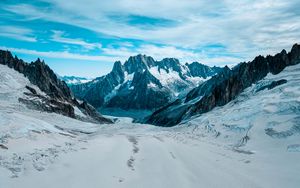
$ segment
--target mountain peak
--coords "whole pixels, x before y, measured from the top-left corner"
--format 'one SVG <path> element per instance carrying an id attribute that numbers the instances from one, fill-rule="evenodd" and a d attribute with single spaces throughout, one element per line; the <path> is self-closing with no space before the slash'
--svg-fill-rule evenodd
<path id="1" fill-rule="evenodd" d="M 120 71 L 123 72 L 123 66 L 121 62 L 120 61 L 116 61 L 113 66 L 113 67 L 112 71 L 115 72 L 115 71 L 120 72 Z"/>
<path id="2" fill-rule="evenodd" d="M 87 84 L 78 85 L 71 87 L 74 94 L 78 97 L 86 100 L 96 107 L 107 107 L 142 109 L 153 110 L 172 100 L 180 94 L 181 95 L 189 91 L 191 88 L 196 86 L 206 78 L 217 73 L 217 68 L 213 69 L 206 66 L 210 73 L 194 72 L 193 77 L 190 73 L 189 67 L 180 63 L 178 59 L 174 58 L 165 58 L 160 61 L 156 61 L 150 56 L 139 54 L 138 55 L 129 57 L 127 61 L 122 65 L 119 61 L 115 62 L 112 71 L 108 74 L 99 78 L 94 82 Z M 205 65 L 199 65 L 202 67 Z"/>
<path id="3" fill-rule="evenodd" d="M 174 58 L 165 58 L 160 61 L 159 62 L 160 66 L 167 68 L 176 67 L 180 67 L 181 64 L 180 63 L 178 59 Z"/>
<path id="4" fill-rule="evenodd" d="M 194 62 L 190 64 L 186 63 L 186 65 L 190 70 L 192 76 L 202 75 L 205 78 L 209 77 L 214 75 L 222 70 L 222 68 L 218 67 L 211 67 L 198 62 Z"/>
<path id="5" fill-rule="evenodd" d="M 225 66 L 219 74 L 204 82 L 192 90 L 184 97 L 156 111 L 146 119 L 147 123 L 163 126 L 173 126 L 179 123 L 183 120 L 193 116 L 205 113 L 218 106 L 223 106 L 233 100 L 247 88 L 256 83 L 264 78 L 270 73 L 274 75 L 278 74 L 288 66 L 298 64 L 300 63 L 300 46 L 296 44 L 292 48 L 292 50 L 288 54 L 280 53 L 273 56 L 257 56 L 253 61 L 246 63 L 241 63 L 232 69 L 227 66 Z"/>
<path id="6" fill-rule="evenodd" d="M 141 54 L 137 54 L 139 55 L 129 57 L 129 58 L 124 64 L 125 70 L 130 74 L 134 72 L 137 72 L 142 71 L 149 68 L 153 66 L 155 66 L 156 63 L 154 59 L 150 56 L 143 55 Z"/>
<path id="7" fill-rule="evenodd" d="M 5 65 L 24 75 L 29 82 L 39 88 L 44 94 L 40 94 L 34 89 L 27 85 L 23 85 L 32 93 L 24 93 L 24 97 L 18 98 L 19 102 L 23 103 L 29 108 L 30 108 L 42 111 L 58 113 L 76 119 L 100 123 L 112 123 L 112 120 L 102 117 L 94 108 L 89 105 L 84 105 L 79 103 L 72 95 L 71 91 L 65 82 L 61 81 L 54 72 L 45 62 L 40 60 L 39 58 L 35 61 L 29 64 L 17 58 L 13 58 L 10 52 L 0 51 L 0 64 Z M 75 111 L 77 107 L 86 116 L 77 117 Z"/>

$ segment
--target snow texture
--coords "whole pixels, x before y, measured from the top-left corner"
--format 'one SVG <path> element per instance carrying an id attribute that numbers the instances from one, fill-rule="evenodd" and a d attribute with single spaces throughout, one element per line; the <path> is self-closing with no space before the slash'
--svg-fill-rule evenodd
<path id="1" fill-rule="evenodd" d="M 289 67 L 277 75 L 269 75 L 263 80 L 249 88 L 236 99 L 223 107 L 218 108 L 172 128 L 164 128 L 132 123 L 132 119 L 123 117 L 118 119 L 115 125 L 99 125 L 83 122 L 57 114 L 41 112 L 28 109 L 18 101 L 18 97 L 22 96 L 26 85 L 37 88 L 31 85 L 27 79 L 15 71 L 4 66 L 0 65 L 0 187 L 44 188 L 63 188 L 67 187 L 78 188 L 110 187 L 151 188 L 179 188 L 186 187 L 195 188 L 204 187 L 283 188 L 298 188 L 300 183 L 299 173 L 300 167 L 300 107 L 300 65 Z M 258 87 L 264 82 L 269 82 L 285 78 L 288 82 L 271 90 L 264 90 L 256 92 Z"/>

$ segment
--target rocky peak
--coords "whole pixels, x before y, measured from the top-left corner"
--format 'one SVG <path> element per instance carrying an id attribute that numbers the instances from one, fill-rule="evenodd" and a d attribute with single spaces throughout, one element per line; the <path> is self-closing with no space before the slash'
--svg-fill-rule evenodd
<path id="1" fill-rule="evenodd" d="M 194 62 L 190 64 L 186 63 L 186 65 L 189 69 L 191 74 L 193 77 L 198 77 L 196 76 L 202 75 L 200 76 L 206 79 L 206 78 L 214 75 L 220 71 L 222 70 L 222 68 L 214 66 L 215 67 L 210 67 L 206 65 L 202 64 L 198 62 Z"/>
<path id="2" fill-rule="evenodd" d="M 171 69 L 174 71 L 178 72 L 181 75 L 179 76 L 183 76 L 183 73 L 187 73 L 189 71 L 182 65 L 181 64 L 178 59 L 174 58 L 164 58 L 164 59 L 158 62 L 159 71 L 161 69 L 167 70 L 166 71 L 168 74 Z"/>
<path id="3" fill-rule="evenodd" d="M 41 90 L 47 94 L 52 96 L 61 100 L 66 100 L 70 101 L 71 97 L 71 93 L 70 90 L 65 83 L 59 80 L 54 72 L 42 61 L 38 58 L 36 61 L 29 64 L 17 58 L 14 58 L 10 52 L 8 51 L 4 51 L 0 50 L 0 64 L 8 65 L 11 68 L 13 68 L 19 72 L 23 74 L 29 79 L 31 83 L 38 86 Z"/>
<path id="4" fill-rule="evenodd" d="M 261 56 L 257 56 L 253 61 L 246 63 L 241 63 L 232 69 L 226 67 L 218 74 L 214 76 L 209 80 L 201 84 L 188 93 L 185 97 L 179 99 L 175 102 L 165 106 L 155 112 L 147 118 L 145 122 L 161 126 L 173 126 L 179 123 L 184 119 L 207 112 L 218 106 L 223 106 L 237 97 L 243 90 L 262 79 L 269 73 L 276 74 L 280 73 L 285 67 L 300 63 L 300 46 L 296 43 L 288 54 L 284 51 L 273 56 L 269 56 L 265 57 Z M 273 83 L 267 88 L 277 87 L 275 86 L 286 82 L 282 80 L 278 82 Z"/>
<path id="5" fill-rule="evenodd" d="M 88 101 L 95 107 L 113 107 L 126 109 L 128 107 L 136 109 L 143 108 L 155 109 L 166 102 L 172 100 L 179 95 L 183 95 L 189 91 L 193 87 L 199 84 L 202 81 L 203 75 L 197 75 L 198 78 L 194 78 L 191 75 L 188 67 L 180 63 L 178 59 L 174 58 L 166 58 L 156 62 L 152 57 L 140 54 L 136 56 L 131 56 L 122 66 L 121 62 L 116 62 L 113 67 L 112 71 L 108 74 L 88 83 L 77 86 L 72 86 L 71 88 L 75 96 Z M 153 102 L 148 102 L 149 99 Z"/>
<path id="6" fill-rule="evenodd" d="M 104 123 L 112 123 L 112 121 L 108 119 L 104 118 L 93 109 L 91 108 L 83 108 L 76 99 L 74 99 L 69 88 L 65 82 L 61 81 L 45 62 L 40 60 L 39 57 L 36 61 L 29 64 L 17 58 L 14 58 L 10 52 L 6 51 L 0 50 L 0 63 L 14 69 L 24 75 L 32 84 L 37 86 L 40 90 L 44 92 L 47 96 L 40 95 L 35 92 L 27 93 L 25 94 L 34 98 L 38 98 L 41 100 L 33 100 L 29 99 L 19 98 L 19 101 L 25 104 L 29 107 L 49 112 L 53 112 L 68 116 L 72 118 L 77 118 L 74 111 L 74 107 L 78 107 L 83 113 L 89 116 L 85 121 L 94 121 Z M 93 116 L 90 116 L 92 109 L 93 111 Z M 24 86 L 25 87 L 28 89 L 28 87 Z"/>
<path id="7" fill-rule="evenodd" d="M 124 69 L 122 63 L 120 61 L 116 61 L 114 64 L 112 71 L 117 72 L 124 72 Z"/>
<path id="8" fill-rule="evenodd" d="M 159 66 L 162 68 L 168 68 L 166 69 L 170 68 L 179 67 L 181 65 L 178 59 L 174 58 L 165 58 L 160 61 L 159 62 Z"/>
<path id="9" fill-rule="evenodd" d="M 131 56 L 124 64 L 125 69 L 128 73 L 129 74 L 136 72 L 140 72 L 146 70 L 144 69 L 149 69 L 150 67 L 155 66 L 156 63 L 152 57 L 144 55 L 138 54 L 140 55 L 135 56 Z"/>
<path id="10" fill-rule="evenodd" d="M 289 55 L 291 62 L 292 65 L 300 63 L 299 60 L 300 62 L 300 45 L 296 43 L 297 44 L 294 44 L 291 51 Z"/>
<path id="11" fill-rule="evenodd" d="M 149 70 L 146 69 L 145 71 L 141 72 L 137 72 L 134 76 L 133 80 L 132 81 L 132 85 L 136 87 L 141 87 L 145 89 L 147 89 L 147 84 L 153 83 L 159 87 L 161 88 L 163 87 L 158 79 L 153 76 L 149 71 Z"/>
<path id="12" fill-rule="evenodd" d="M 118 83 L 118 84 L 124 81 L 125 75 L 124 71 L 125 71 L 123 66 L 121 62 L 120 61 L 116 61 L 114 64 L 113 68 L 110 74 L 111 74 L 111 76 L 115 77 L 115 78 Z"/>

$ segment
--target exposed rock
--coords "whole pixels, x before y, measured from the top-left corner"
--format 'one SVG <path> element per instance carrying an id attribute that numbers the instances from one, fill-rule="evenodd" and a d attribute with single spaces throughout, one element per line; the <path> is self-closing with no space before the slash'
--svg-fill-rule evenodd
<path id="1" fill-rule="evenodd" d="M 8 150 L 8 147 L 2 144 L 0 144 L 0 148 L 3 149 Z"/>
<path id="2" fill-rule="evenodd" d="M 57 78 L 56 74 L 45 63 L 39 59 L 31 63 L 27 63 L 22 60 L 12 56 L 12 54 L 8 51 L 0 50 L 0 64 L 6 65 L 10 67 L 23 74 L 28 78 L 31 83 L 37 86 L 40 90 L 44 92 L 47 96 L 43 96 L 37 93 L 37 91 L 33 88 L 28 86 L 24 86 L 31 92 L 29 93 L 25 92 L 27 98 L 20 98 L 19 101 L 26 104 L 28 107 L 49 112 L 58 113 L 72 118 L 76 118 L 74 110 L 74 106 L 80 107 L 80 105 L 77 101 L 73 99 L 71 92 L 69 88 L 66 83 Z M 112 121 L 108 119 L 104 118 L 98 113 L 93 113 L 93 116 L 89 117 L 96 120 L 100 123 L 112 123 Z M 85 106 L 81 108 L 82 112 L 90 115 L 91 108 L 84 108 Z"/>
<path id="3" fill-rule="evenodd" d="M 201 82 L 200 80 L 211 76 L 219 72 L 223 68 L 213 67 L 209 67 L 196 62 L 191 65 L 182 65 L 177 58 L 166 58 L 160 61 L 156 61 L 151 57 L 144 55 L 131 56 L 122 66 L 120 61 L 115 62 L 114 66 L 111 72 L 104 76 L 97 78 L 89 83 L 71 86 L 74 95 L 80 99 L 85 100 L 97 108 L 102 107 L 128 109 L 133 109 L 152 110 L 157 109 L 175 99 L 179 95 L 184 95 L 192 88 L 196 86 Z"/>
<path id="4" fill-rule="evenodd" d="M 29 90 L 32 94 L 37 94 L 37 91 L 33 88 L 29 86 L 26 85 L 25 88 Z"/>
<path id="5" fill-rule="evenodd" d="M 38 110 L 42 111 L 59 113 L 60 114 L 73 118 L 75 118 L 74 108 L 73 108 L 71 104 L 67 103 L 64 103 L 60 101 L 52 99 L 50 99 L 40 95 L 31 95 L 38 98 L 41 100 L 35 100 L 24 98 L 18 98 L 19 102 L 26 104 L 30 109 Z"/>
<path id="6" fill-rule="evenodd" d="M 277 74 L 283 70 L 287 66 L 294 65 L 300 62 L 300 45 L 295 44 L 292 48 L 291 52 L 287 54 L 285 50 L 274 56 L 270 56 L 265 57 L 261 56 L 256 57 L 252 62 L 246 63 L 240 63 L 231 70 L 227 67 L 222 70 L 219 74 L 214 76 L 209 80 L 203 83 L 189 92 L 186 96 L 179 99 L 173 103 L 161 108 L 145 119 L 145 122 L 148 123 L 160 126 L 173 126 L 179 123 L 184 119 L 188 119 L 189 117 L 207 112 L 218 106 L 222 106 L 234 99 L 245 89 L 265 77 L 268 73 Z M 280 84 L 285 81 L 280 81 L 269 86 L 271 88 L 276 86 L 276 84 Z"/>
<path id="7" fill-rule="evenodd" d="M 270 84 L 265 85 L 258 89 L 257 88 L 257 92 L 261 91 L 265 89 L 269 89 L 268 90 L 275 88 L 277 86 L 287 83 L 287 80 L 283 79 L 280 80 L 271 82 Z"/>
<path id="8" fill-rule="evenodd" d="M 168 94 L 168 90 L 164 88 L 156 78 L 147 70 L 143 72 L 136 72 L 130 85 L 131 90 L 128 90 L 127 87 L 121 87 L 119 90 L 118 95 L 113 96 L 106 105 L 108 107 L 116 107 L 120 106 L 126 109 L 151 109 L 154 107 L 159 107 L 162 103 L 166 103 L 169 101 Z M 160 89 L 155 91 L 155 88 L 148 88 L 148 84 L 153 83 Z"/>
<path id="9" fill-rule="evenodd" d="M 186 66 L 188 66 L 191 74 L 193 76 L 202 75 L 204 79 L 205 78 L 210 77 L 220 72 L 221 70 L 222 72 L 222 68 L 214 66 L 215 67 L 210 67 L 206 65 L 201 64 L 197 62 L 194 62 L 190 64 L 186 63 Z"/>
<path id="10" fill-rule="evenodd" d="M 104 117 L 99 115 L 98 111 L 92 106 L 87 103 L 88 102 L 84 102 L 79 105 L 80 110 L 81 109 L 85 109 L 82 111 L 89 117 L 93 117 L 91 118 L 99 122 L 108 123 L 113 123 L 113 120 L 105 118 Z"/>

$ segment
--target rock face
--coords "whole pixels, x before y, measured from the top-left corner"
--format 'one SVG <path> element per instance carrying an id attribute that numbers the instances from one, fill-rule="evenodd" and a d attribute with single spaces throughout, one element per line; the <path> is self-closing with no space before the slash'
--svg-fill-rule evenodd
<path id="1" fill-rule="evenodd" d="M 90 121 L 101 123 L 112 123 L 112 121 L 103 117 L 99 114 L 90 112 L 93 111 L 93 108 L 87 108 L 81 104 L 74 98 L 72 96 L 71 91 L 65 82 L 58 79 L 56 75 L 44 62 L 39 59 L 36 61 L 31 63 L 27 63 L 22 60 L 12 56 L 12 54 L 8 51 L 0 50 L 0 64 L 6 65 L 11 68 L 12 68 L 21 73 L 28 78 L 31 83 L 37 86 L 40 90 L 44 92 L 47 96 L 40 95 L 32 88 L 25 86 L 29 92 L 23 93 L 30 97 L 35 97 L 41 100 L 30 100 L 30 98 L 20 98 L 19 101 L 23 103 L 32 108 L 49 112 L 57 113 L 73 118 L 77 117 L 74 111 L 74 107 L 78 107 L 86 116 L 85 120 Z"/>
<path id="2" fill-rule="evenodd" d="M 198 63 L 198 62 L 194 62 L 190 64 L 186 63 L 186 67 L 187 65 L 189 69 L 192 76 L 195 77 L 198 75 L 200 75 L 204 78 L 207 79 L 205 78 L 213 76 L 217 73 L 223 70 L 222 69 L 222 68 L 214 66 L 215 67 L 211 67 L 201 64 Z"/>
<path id="3" fill-rule="evenodd" d="M 223 68 L 213 67 L 209 67 L 196 62 L 190 65 L 189 64 L 183 65 L 175 58 L 166 58 L 160 61 L 156 61 L 151 57 L 143 55 L 131 56 L 123 65 L 120 61 L 115 62 L 114 66 L 111 72 L 104 76 L 97 78 L 90 82 L 84 84 L 74 85 L 70 87 L 76 97 L 87 101 L 95 107 L 104 107 L 128 109 L 135 109 L 150 110 L 157 109 L 163 105 L 171 101 L 179 95 L 183 95 L 192 88 L 196 86 L 205 79 L 221 71 Z"/>
<path id="4" fill-rule="evenodd" d="M 287 80 L 283 79 L 279 79 L 281 80 L 274 81 L 269 84 L 263 86 L 258 89 L 257 89 L 256 93 L 257 92 L 267 89 L 270 90 L 280 85 L 287 83 Z"/>
<path id="5" fill-rule="evenodd" d="M 245 63 L 241 63 L 232 69 L 225 67 L 221 72 L 192 90 L 185 96 L 172 103 L 167 105 L 156 111 L 144 120 L 148 123 L 160 126 L 173 126 L 179 123 L 183 120 L 195 115 L 207 112 L 218 106 L 222 106 L 234 99 L 245 89 L 265 77 L 269 73 L 274 74 L 278 74 L 286 67 L 300 63 L 300 45 L 295 44 L 289 53 L 284 50 L 274 56 L 270 56 L 265 57 L 261 56 L 256 57 L 252 62 Z M 277 84 L 282 84 L 286 81 L 278 81 L 280 82 L 271 84 L 270 89 Z"/>

